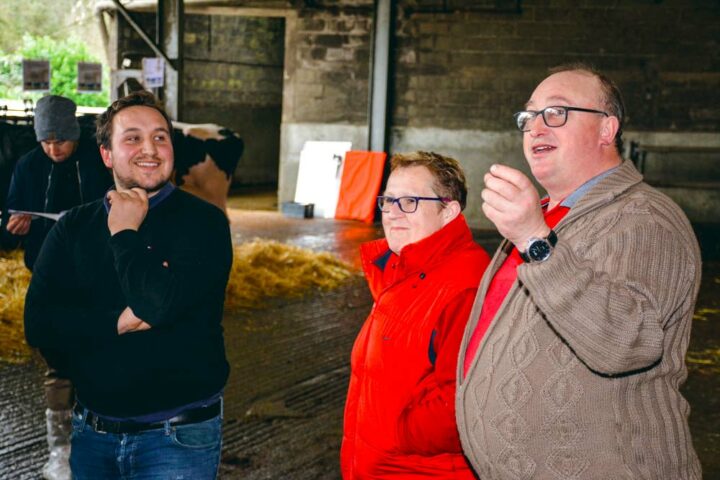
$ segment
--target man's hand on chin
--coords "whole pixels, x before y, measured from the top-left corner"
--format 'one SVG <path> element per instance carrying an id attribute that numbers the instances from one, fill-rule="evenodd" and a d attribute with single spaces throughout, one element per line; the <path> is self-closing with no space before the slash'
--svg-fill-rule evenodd
<path id="1" fill-rule="evenodd" d="M 127 190 L 115 190 L 111 191 L 107 194 L 107 198 L 111 206 L 108 216 L 108 225 L 111 235 L 123 230 L 133 230 L 137 231 L 142 223 L 148 211 L 148 194 L 144 189 L 137 187 Z"/>

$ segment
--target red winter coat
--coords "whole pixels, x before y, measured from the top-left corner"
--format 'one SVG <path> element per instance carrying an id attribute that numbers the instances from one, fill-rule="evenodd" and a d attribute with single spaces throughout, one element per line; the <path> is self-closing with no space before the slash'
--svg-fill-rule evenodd
<path id="1" fill-rule="evenodd" d="M 464 217 L 460 216 L 424 240 L 405 246 L 398 257 L 390 251 L 386 239 L 361 245 L 363 266 L 375 303 L 355 342 L 351 358 L 351 376 L 345 411 L 343 440 L 341 452 L 341 471 L 344 479 L 394 478 L 399 479 L 421 478 L 474 479 L 473 474 L 463 456 L 456 427 L 454 406 L 456 365 L 459 347 L 480 279 L 489 261 L 488 255 L 474 242 Z"/>

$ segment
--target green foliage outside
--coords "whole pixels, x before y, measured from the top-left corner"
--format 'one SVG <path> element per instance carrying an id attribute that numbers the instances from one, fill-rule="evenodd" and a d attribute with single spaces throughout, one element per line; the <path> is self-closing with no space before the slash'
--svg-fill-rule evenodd
<path id="1" fill-rule="evenodd" d="M 103 91 L 99 93 L 77 93 L 77 62 L 100 62 L 89 53 L 85 43 L 74 37 L 60 40 L 44 36 L 38 37 L 27 34 L 23 36 L 21 45 L 12 53 L 6 53 L 0 50 L 0 98 L 19 100 L 29 98 L 35 101 L 45 94 L 37 92 L 27 92 L 22 90 L 22 59 L 41 60 L 50 60 L 51 78 L 50 93 L 70 98 L 82 106 L 95 106 L 104 107 L 109 104 L 109 76 L 106 68 L 103 72 Z"/>

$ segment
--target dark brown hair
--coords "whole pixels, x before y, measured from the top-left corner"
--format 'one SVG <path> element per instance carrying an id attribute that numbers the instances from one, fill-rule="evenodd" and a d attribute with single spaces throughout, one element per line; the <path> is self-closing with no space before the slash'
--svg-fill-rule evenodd
<path id="1" fill-rule="evenodd" d="M 438 196 L 449 198 L 458 201 L 463 211 L 465 207 L 467 198 L 467 188 L 465 175 L 458 161 L 452 158 L 448 157 L 433 152 L 418 151 L 410 153 L 396 154 L 391 157 L 391 172 L 399 168 L 405 168 L 419 166 L 424 166 L 429 170 L 435 179 L 433 189 Z"/>
<path id="2" fill-rule="evenodd" d="M 619 123 L 619 127 L 615 137 L 615 145 L 618 153 L 622 154 L 623 144 L 622 135 L 625 118 L 625 107 L 621 92 L 615 82 L 598 70 L 592 65 L 580 62 L 574 62 L 557 66 L 549 69 L 550 74 L 572 71 L 577 71 L 584 72 L 597 78 L 601 87 L 601 99 L 608 114 L 617 118 Z"/>
<path id="3" fill-rule="evenodd" d="M 115 115 L 124 109 L 135 106 L 143 106 L 152 108 L 159 112 L 167 122 L 169 134 L 172 136 L 173 129 L 171 120 L 158 101 L 152 93 L 145 91 L 137 91 L 115 101 L 101 114 L 96 118 L 96 139 L 98 146 L 101 146 L 108 150 L 111 150 L 111 141 L 113 121 Z"/>

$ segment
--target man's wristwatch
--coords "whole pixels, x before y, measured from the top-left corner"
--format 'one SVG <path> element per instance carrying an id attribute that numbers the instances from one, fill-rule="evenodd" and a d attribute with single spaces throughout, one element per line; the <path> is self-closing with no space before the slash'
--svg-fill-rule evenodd
<path id="1" fill-rule="evenodd" d="M 557 242 L 557 234 L 552 229 L 546 238 L 531 238 L 528 242 L 526 251 L 520 251 L 519 253 L 524 262 L 530 263 L 537 262 L 543 262 L 549 258 Z"/>

